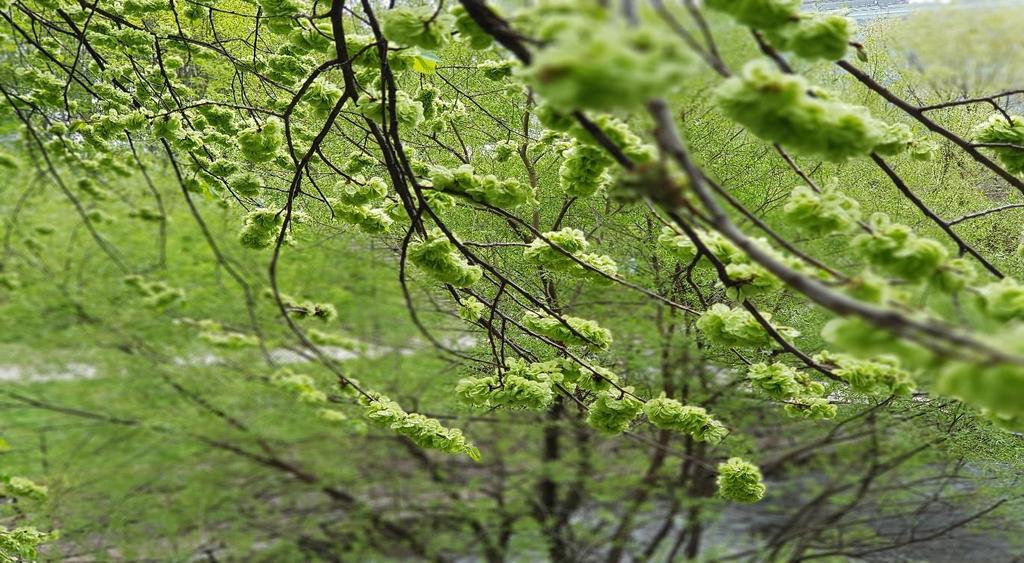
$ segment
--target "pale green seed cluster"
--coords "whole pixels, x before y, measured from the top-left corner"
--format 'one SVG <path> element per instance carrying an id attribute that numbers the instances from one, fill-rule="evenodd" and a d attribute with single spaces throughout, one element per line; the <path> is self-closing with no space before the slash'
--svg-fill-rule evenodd
<path id="1" fill-rule="evenodd" d="M 372 422 L 386 426 L 420 446 L 454 454 L 463 453 L 477 462 L 480 458 L 480 451 L 467 440 L 459 429 L 446 428 L 437 420 L 418 413 L 406 413 L 399 404 L 383 395 L 372 400 L 364 401 L 364 414 Z"/>
<path id="2" fill-rule="evenodd" d="M 782 288 L 782 281 L 754 261 L 742 250 L 718 232 L 696 229 L 695 236 L 713 257 L 722 265 L 729 280 L 729 284 L 725 286 L 726 293 L 730 298 L 738 301 L 753 296 L 774 292 Z M 659 245 L 682 263 L 688 263 L 696 257 L 698 249 L 697 245 L 688 235 L 682 234 L 670 227 L 664 227 L 658 237 Z M 777 251 L 766 239 L 758 237 L 750 239 L 764 252 L 799 272 L 807 269 L 805 264 L 794 258 Z M 719 284 L 725 285 L 720 279 Z M 703 258 L 708 258 L 706 253 Z"/>
<path id="3" fill-rule="evenodd" d="M 273 245 L 280 233 L 284 218 L 282 213 L 264 208 L 251 211 L 246 216 L 242 228 L 239 233 L 239 242 L 245 247 L 253 249 L 264 249 Z"/>
<path id="4" fill-rule="evenodd" d="M 792 23 L 798 19 L 800 6 L 800 0 L 707 0 L 706 4 L 708 8 L 728 14 L 741 24 L 761 29 L 774 29 Z"/>
<path id="5" fill-rule="evenodd" d="M 844 57 L 848 49 L 851 38 L 855 30 L 855 23 L 849 18 L 834 14 L 802 14 L 797 21 L 790 21 L 778 27 L 768 30 L 767 37 L 772 44 L 782 50 L 790 52 L 804 59 L 834 61 Z"/>
<path id="6" fill-rule="evenodd" d="M 551 40 L 535 53 L 533 62 L 520 73 L 545 101 L 564 111 L 581 110 L 611 111 L 635 108 L 652 98 L 668 94 L 681 85 L 690 72 L 691 54 L 670 34 L 626 27 L 617 23 L 596 21 L 582 17 L 570 17 L 551 23 L 560 27 Z"/>
<path id="7" fill-rule="evenodd" d="M 618 434 L 628 430 L 632 422 L 643 411 L 644 403 L 631 395 L 633 387 L 626 387 L 622 390 L 610 389 L 599 393 L 594 402 L 589 405 L 586 421 L 592 427 L 605 434 Z"/>
<path id="8" fill-rule="evenodd" d="M 559 185 L 563 192 L 570 196 L 581 197 L 587 197 L 593 195 L 610 183 L 611 177 L 606 171 L 613 162 L 604 149 L 574 140 L 572 145 L 562 153 L 562 162 L 559 169 Z"/>
<path id="9" fill-rule="evenodd" d="M 949 254 L 945 247 L 936 240 L 918 236 L 909 226 L 891 222 L 887 215 L 876 212 L 870 219 L 871 232 L 858 235 L 851 240 L 851 248 L 874 267 L 883 272 L 908 281 L 921 281 L 932 277 L 948 260 Z"/>
<path id="10" fill-rule="evenodd" d="M 471 406 L 488 409 L 499 408 L 531 410 L 545 410 L 553 404 L 559 390 L 586 398 L 593 397 L 595 402 L 589 407 L 594 414 L 591 422 L 604 431 L 615 433 L 622 430 L 613 430 L 619 424 L 629 424 L 640 410 L 626 417 L 625 413 L 635 406 L 636 398 L 629 402 L 619 398 L 623 392 L 618 386 L 619 377 L 613 372 L 600 366 L 584 366 L 566 358 L 530 363 L 520 360 L 511 360 L 505 369 L 490 376 L 474 376 L 461 379 L 456 387 L 456 392 L 461 401 Z M 699 409 L 690 414 L 700 417 L 700 422 L 690 418 L 685 431 L 708 441 L 717 441 L 726 434 L 724 427 L 709 417 L 699 415 Z M 677 421 L 676 430 L 683 429 L 682 423 Z"/>
<path id="11" fill-rule="evenodd" d="M 496 81 L 502 81 L 511 77 L 516 66 L 515 61 L 509 60 L 492 60 L 482 62 L 477 65 L 477 69 L 480 70 L 484 77 Z"/>
<path id="12" fill-rule="evenodd" d="M 724 304 L 716 303 L 700 315 L 696 325 L 701 332 L 709 341 L 726 347 L 759 348 L 770 346 L 773 341 L 771 336 L 751 313 L 741 308 L 731 308 Z M 792 337 L 799 333 L 788 327 L 775 326 L 774 328 L 783 336 Z M 766 320 L 770 321 L 770 313 L 761 313 Z"/>
<path id="13" fill-rule="evenodd" d="M 658 241 L 659 246 L 680 262 L 685 264 L 693 260 L 697 256 L 698 249 L 694 242 L 688 237 L 679 233 L 673 228 L 669 226 L 663 226 L 659 234 Z"/>
<path id="14" fill-rule="evenodd" d="M 394 100 L 395 115 L 400 127 L 406 130 L 412 130 L 419 126 L 424 120 L 424 113 L 423 104 L 412 97 L 404 91 L 398 90 Z M 384 119 L 384 101 L 379 98 L 367 99 L 359 102 L 358 110 L 363 117 L 377 123 L 382 123 Z"/>
<path id="15" fill-rule="evenodd" d="M 812 86 L 801 76 L 783 73 L 768 60 L 755 60 L 747 63 L 737 75 L 724 81 L 716 90 L 716 102 L 725 115 L 757 136 L 770 142 L 778 143 L 806 155 L 829 161 L 842 162 L 852 157 L 868 155 L 879 145 L 889 142 L 891 133 L 886 124 L 872 117 L 866 108 L 840 102 L 820 90 L 811 95 Z"/>
<path id="16" fill-rule="evenodd" d="M 814 420 L 826 420 L 835 418 L 837 414 L 837 407 L 827 399 L 822 397 L 800 396 L 789 400 L 784 406 L 784 412 L 789 416 L 795 418 L 802 418 Z"/>
<path id="17" fill-rule="evenodd" d="M 298 23 L 300 27 L 291 31 L 288 35 L 288 41 L 298 52 L 305 53 L 314 53 L 326 51 L 332 47 L 333 43 L 333 29 L 329 22 L 325 22 L 314 24 L 301 19 Z"/>
<path id="18" fill-rule="evenodd" d="M 507 162 L 515 152 L 516 148 L 516 142 L 509 140 L 505 141 L 502 141 L 496 144 L 494 148 L 494 160 L 498 162 Z"/>
<path id="19" fill-rule="evenodd" d="M 362 205 L 379 202 L 387 195 L 388 191 L 387 183 L 380 177 L 372 177 L 368 179 L 357 175 L 350 181 L 341 184 L 337 189 L 336 198 L 344 204 L 353 205 Z"/>
<path id="20" fill-rule="evenodd" d="M 346 155 L 343 165 L 343 170 L 350 175 L 358 175 L 377 164 L 377 160 L 372 156 L 360 150 L 353 150 Z"/>
<path id="21" fill-rule="evenodd" d="M 895 299 L 896 292 L 892 285 L 887 282 L 885 278 L 869 270 L 865 270 L 857 275 L 850 278 L 845 284 L 845 292 L 857 299 L 871 303 L 883 303 L 891 299 Z"/>
<path id="22" fill-rule="evenodd" d="M 467 322 L 474 323 L 481 319 L 486 309 L 486 307 L 480 300 L 473 296 L 469 296 L 462 299 L 458 313 L 460 318 L 461 318 Z"/>
<path id="23" fill-rule="evenodd" d="M 100 186 L 96 181 L 86 177 L 87 178 L 80 178 L 75 184 L 75 186 L 80 193 L 96 201 L 102 201 L 110 199 L 112 195 L 109 191 Z"/>
<path id="24" fill-rule="evenodd" d="M 332 208 L 337 218 L 369 234 L 380 234 L 389 230 L 394 221 L 383 208 L 378 208 L 367 205 L 352 205 L 341 203 L 334 203 Z"/>
<path id="25" fill-rule="evenodd" d="M 267 77 L 277 82 L 287 85 L 296 86 L 304 79 L 317 64 L 317 60 L 312 54 L 304 53 L 302 48 L 296 48 L 293 44 L 289 43 L 280 46 L 261 66 L 265 65 Z"/>
<path id="26" fill-rule="evenodd" d="M 781 363 L 757 363 L 748 367 L 748 378 L 754 387 L 762 391 L 774 400 L 785 401 L 784 410 L 788 416 L 815 419 L 831 419 L 837 415 L 837 407 L 821 396 L 825 390 L 822 384 L 812 380 L 806 375 L 792 367 Z"/>
<path id="27" fill-rule="evenodd" d="M 749 379 L 754 386 L 764 392 L 770 397 L 777 400 L 784 400 L 804 395 L 820 395 L 824 390 L 823 386 L 819 383 L 811 380 L 791 366 L 780 363 L 769 364 L 761 362 L 749 366 L 747 373 Z"/>
<path id="28" fill-rule="evenodd" d="M 977 277 L 977 272 L 972 261 L 966 257 L 950 258 L 942 264 L 935 276 L 930 282 L 933 286 L 945 292 L 950 293 L 957 292 L 974 283 Z"/>
<path id="29" fill-rule="evenodd" d="M 901 368 L 898 358 L 891 356 L 882 356 L 872 360 L 863 359 L 843 354 L 834 354 L 826 352 L 822 352 L 812 357 L 815 361 L 825 365 L 833 366 L 832 373 L 849 383 L 851 388 L 857 391 L 869 394 L 906 396 L 913 392 L 915 388 L 914 382 L 910 373 Z"/>
<path id="30" fill-rule="evenodd" d="M 717 469 L 719 474 L 717 478 L 718 493 L 722 498 L 743 503 L 753 503 L 761 500 L 766 492 L 766 488 L 762 481 L 762 476 L 758 467 L 738 457 L 734 457 L 718 465 Z"/>
<path id="31" fill-rule="evenodd" d="M 936 382 L 937 391 L 957 398 L 981 408 L 982 413 L 1001 427 L 1018 432 L 1024 431 L 1024 367 L 1013 363 L 979 363 L 956 361 L 951 361 L 946 363 Z M 1024 352 L 1024 329 L 1019 324 L 989 338 L 987 343 L 1009 354 L 1019 354 Z"/>
<path id="32" fill-rule="evenodd" d="M 16 476 L 0 476 L 0 492 L 3 496 L 24 498 L 39 501 L 48 498 L 48 488 L 38 484 L 27 478 Z"/>
<path id="33" fill-rule="evenodd" d="M 587 391 L 596 393 L 611 389 L 620 382 L 619 376 L 607 368 L 600 366 L 584 367 L 567 359 L 563 359 L 550 368 L 545 368 L 551 370 L 560 369 L 562 374 L 562 380 L 567 389 Z"/>
<path id="34" fill-rule="evenodd" d="M 266 162 L 274 159 L 283 143 L 284 125 L 278 118 L 271 118 L 261 127 L 252 127 L 240 132 L 237 137 L 238 144 L 242 154 L 247 160 L 258 163 Z"/>
<path id="35" fill-rule="evenodd" d="M 999 281 L 991 283 L 976 289 L 979 304 L 982 311 L 991 318 L 1004 322 L 1014 320 L 1024 319 L 1024 287 L 1015 279 L 1007 277 Z"/>
<path id="36" fill-rule="evenodd" d="M 259 0 L 258 3 L 266 20 L 265 24 L 272 33 L 283 34 L 290 33 L 294 22 L 293 17 L 297 15 L 302 11 L 304 7 L 302 3 L 295 0 Z"/>
<path id="37" fill-rule="evenodd" d="M 855 227 L 861 216 L 859 203 L 854 199 L 847 196 L 833 186 L 827 186 L 819 193 L 804 185 L 798 185 L 792 192 L 784 207 L 786 218 L 797 228 L 813 235 L 821 235 L 846 232 Z"/>
<path id="38" fill-rule="evenodd" d="M 236 195 L 247 197 L 255 197 L 265 186 L 262 177 L 251 171 L 243 171 L 232 174 L 227 180 L 230 188 Z"/>
<path id="39" fill-rule="evenodd" d="M 725 271 L 730 281 L 737 285 L 726 286 L 727 292 L 731 299 L 740 300 L 754 296 L 777 291 L 782 287 L 781 280 L 771 274 L 763 267 L 751 261 L 738 262 L 725 265 Z"/>
<path id="40" fill-rule="evenodd" d="M 180 138 L 184 133 L 180 117 L 176 113 L 171 115 L 155 119 L 152 122 L 151 134 L 158 139 L 164 139 L 170 141 L 174 141 Z"/>
<path id="41" fill-rule="evenodd" d="M 468 377 L 460 380 L 455 389 L 456 394 L 462 402 L 478 408 L 499 408 L 533 410 L 545 410 L 553 404 L 555 397 L 554 384 L 561 381 L 562 377 L 561 371 L 551 363 L 542 363 L 528 364 L 520 359 L 509 362 L 507 369 L 487 377 Z"/>
<path id="42" fill-rule="evenodd" d="M 981 143 L 1006 143 L 1018 146 L 1016 147 L 997 147 L 989 149 L 994 153 L 1006 170 L 1013 174 L 1024 174 L 1024 149 L 1018 147 L 1024 146 L 1024 117 L 1017 115 L 1011 115 L 1009 121 L 1001 114 L 994 114 L 986 121 L 977 126 L 974 131 L 974 140 Z"/>
<path id="43" fill-rule="evenodd" d="M 374 177 L 367 179 L 358 174 L 338 186 L 334 195 L 331 200 L 333 212 L 338 219 L 356 227 L 369 234 L 379 234 L 388 231 L 394 222 L 393 218 L 389 216 L 382 205 L 388 192 L 388 185 L 382 178 Z"/>
<path id="44" fill-rule="evenodd" d="M 541 122 L 553 132 L 558 131 L 567 133 L 572 139 L 570 143 L 554 143 L 562 159 L 559 171 L 559 186 L 565 194 L 576 197 L 587 197 L 596 194 L 611 183 L 612 178 L 608 171 L 616 162 L 588 131 L 579 124 L 571 114 L 557 109 L 550 104 L 544 103 L 535 108 L 535 114 Z M 608 114 L 601 114 L 592 119 L 593 124 L 632 161 L 640 164 L 652 161 L 657 152 L 633 132 L 625 122 Z"/>
<path id="45" fill-rule="evenodd" d="M 207 171 L 211 174 L 220 178 L 224 178 L 237 173 L 241 170 L 239 163 L 225 159 L 216 159 L 212 162 L 211 162 Z"/>
<path id="46" fill-rule="evenodd" d="M 577 229 L 567 227 L 557 231 L 546 232 L 543 235 L 551 244 L 540 238 L 534 239 L 524 251 L 524 258 L 548 270 L 567 274 L 574 277 L 602 283 L 610 283 L 610 280 L 601 273 L 611 276 L 617 275 L 617 264 L 610 256 L 584 252 L 589 246 L 584 233 Z M 556 245 L 566 252 L 561 252 L 552 245 Z M 587 264 L 590 268 L 586 267 L 579 262 Z"/>
<path id="47" fill-rule="evenodd" d="M 798 56 L 807 59 L 837 60 L 845 56 L 855 28 L 853 21 L 846 17 L 835 14 L 800 13 L 800 0 L 707 0 L 707 7 L 727 14 L 741 24 L 764 31 L 770 43 L 777 48 L 794 53 Z"/>
<path id="48" fill-rule="evenodd" d="M 930 354 L 920 346 L 909 341 L 897 338 L 889 331 L 880 328 L 876 325 L 856 317 L 848 316 L 831 319 L 822 326 L 820 333 L 822 338 L 836 348 L 866 359 L 882 355 L 895 355 L 910 365 L 916 365 L 928 361 Z"/>
<path id="49" fill-rule="evenodd" d="M 203 121 L 197 124 L 200 125 L 204 124 L 211 129 L 226 135 L 232 135 L 238 132 L 241 128 L 236 118 L 235 112 L 228 108 L 219 106 L 212 103 L 207 103 L 198 107 L 197 110 Z"/>
<path id="50" fill-rule="evenodd" d="M 562 320 L 553 316 L 527 311 L 522 318 L 522 324 L 529 330 L 555 341 L 568 345 L 595 347 L 602 350 L 610 348 L 612 341 L 612 335 L 610 331 L 602 327 L 596 321 L 569 316 L 562 316 Z"/>
<path id="51" fill-rule="evenodd" d="M 716 444 L 722 441 L 728 433 L 727 427 L 707 413 L 706 408 L 690 405 L 685 405 L 674 399 L 668 398 L 663 394 L 659 397 L 648 400 L 644 405 L 644 412 L 651 423 L 659 429 L 670 430 L 687 434 L 696 440 Z"/>
<path id="52" fill-rule="evenodd" d="M 314 81 L 309 87 L 303 97 L 303 101 L 309 104 L 315 115 L 321 118 L 327 117 L 339 101 L 343 94 L 342 89 L 325 79 L 321 78 Z"/>
<path id="53" fill-rule="evenodd" d="M 0 528 L 0 561 L 8 562 L 23 561 L 38 561 L 38 546 L 57 537 L 56 532 L 42 532 L 33 527 L 18 527 L 11 530 Z"/>
<path id="54" fill-rule="evenodd" d="M 526 204 L 536 204 L 535 192 L 532 187 L 515 178 L 500 180 L 493 174 L 482 175 L 475 173 L 473 166 L 466 164 L 454 169 L 439 167 L 432 167 L 430 175 L 431 183 L 435 189 L 445 192 L 464 195 L 475 201 L 484 203 L 496 207 L 511 209 Z"/>
<path id="55" fill-rule="evenodd" d="M 356 419 L 352 419 L 341 410 L 327 406 L 330 402 L 328 395 L 320 388 L 311 376 L 295 372 L 288 368 L 281 368 L 270 375 L 268 380 L 271 385 L 289 395 L 297 402 L 314 407 L 311 411 L 317 418 L 337 426 L 343 426 L 346 430 L 359 434 L 365 433 L 366 425 L 364 421 Z M 352 385 L 347 384 L 341 390 L 343 394 L 351 395 L 355 392 Z M 351 383 L 358 384 L 357 380 L 349 378 Z"/>
<path id="56" fill-rule="evenodd" d="M 399 7 L 383 11 L 379 15 L 382 32 L 389 41 L 399 45 L 414 46 L 429 50 L 437 49 L 446 41 L 450 35 L 453 18 L 447 14 L 436 14 L 436 9 L 428 5 L 412 7 Z"/>
<path id="57" fill-rule="evenodd" d="M 437 281 L 461 288 L 468 287 L 479 281 L 483 273 L 479 266 L 469 264 L 464 257 L 460 254 L 455 246 L 442 232 L 432 232 L 425 240 L 412 242 L 409 246 L 407 254 L 409 261 L 414 264 Z"/>

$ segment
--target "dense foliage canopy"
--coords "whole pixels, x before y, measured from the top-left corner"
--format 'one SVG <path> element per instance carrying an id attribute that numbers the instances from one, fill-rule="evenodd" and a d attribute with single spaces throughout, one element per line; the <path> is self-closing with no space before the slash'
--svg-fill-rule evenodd
<path id="1" fill-rule="evenodd" d="M 406 2 L 275 0 L 0 0 L 0 89 L 5 146 L 0 300 L 2 365 L 70 360 L 122 375 L 46 386 L 2 383 L 20 430 L 11 434 L 17 476 L 0 465 L 0 494 L 17 500 L 16 524 L 0 533 L 0 560 L 32 559 L 40 545 L 79 525 L 70 513 L 49 512 L 34 455 L 17 443 L 71 418 L 104 428 L 112 450 L 90 457 L 91 479 L 117 480 L 169 465 L 230 462 L 214 477 L 191 468 L 174 487 L 202 498 L 208 489 L 257 494 L 217 499 L 260 528 L 279 544 L 251 552 L 265 560 L 482 557 L 492 561 L 542 555 L 560 561 L 698 557 L 710 514 L 734 514 L 763 499 L 785 504 L 786 523 L 754 544 L 721 547 L 726 555 L 767 560 L 857 556 L 927 540 L 934 529 L 887 536 L 865 523 L 861 510 L 915 511 L 970 469 L 978 480 L 953 529 L 1008 512 L 1021 493 L 1008 476 L 1020 464 L 1024 426 L 1024 272 L 1018 209 L 1024 208 L 1024 129 L 1019 72 L 968 82 L 901 68 L 902 31 L 880 28 L 862 37 L 848 16 L 804 12 L 795 0 L 485 2 L 481 0 Z M 212 522 L 176 516 L 167 537 L 200 536 L 188 549 L 124 541 L 125 557 L 222 549 L 203 545 L 229 536 L 218 514 Z M 266 483 L 253 468 L 325 496 L 329 507 Z M 73 486 L 49 479 L 44 440 L 41 479 L 71 503 L 93 503 Z M 166 459 L 148 461 L 128 445 L 152 442 Z M 67 429 L 56 448 L 75 448 L 76 434 Z M 228 554 L 244 559 L 248 550 L 232 543 Z M 292 523 L 310 511 L 319 521 Z"/>

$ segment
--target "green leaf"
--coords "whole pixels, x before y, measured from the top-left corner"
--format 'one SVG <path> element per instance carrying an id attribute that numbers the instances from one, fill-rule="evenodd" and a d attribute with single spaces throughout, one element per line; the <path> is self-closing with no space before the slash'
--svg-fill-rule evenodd
<path id="1" fill-rule="evenodd" d="M 439 59 L 435 53 L 429 51 L 425 51 L 416 56 L 412 57 L 412 63 L 411 67 L 414 72 L 425 75 L 431 75 L 435 72 Z"/>

